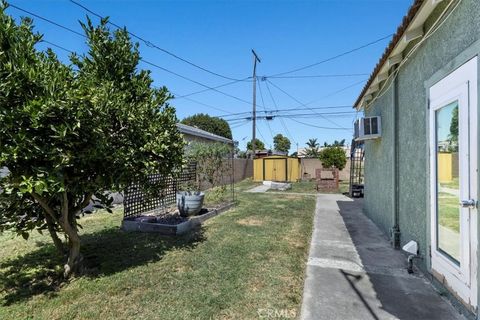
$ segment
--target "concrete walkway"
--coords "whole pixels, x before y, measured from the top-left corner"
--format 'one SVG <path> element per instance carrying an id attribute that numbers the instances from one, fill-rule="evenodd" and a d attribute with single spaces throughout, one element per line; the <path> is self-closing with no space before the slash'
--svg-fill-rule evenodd
<path id="1" fill-rule="evenodd" d="M 253 193 L 263 193 L 269 190 L 270 188 L 270 186 L 266 185 L 260 185 L 253 188 L 246 191 L 246 192 Z"/>
<path id="2" fill-rule="evenodd" d="M 446 319 L 451 320 L 463 318 L 450 304 L 439 295 L 421 274 L 409 275 L 406 270 L 406 256 L 391 247 L 387 238 L 362 212 L 362 200 L 354 200 L 338 194 L 320 194 L 317 199 L 315 219 L 302 304 L 301 319 L 329 320 L 338 319 L 346 320 L 351 319 L 359 320 L 364 319 Z"/>

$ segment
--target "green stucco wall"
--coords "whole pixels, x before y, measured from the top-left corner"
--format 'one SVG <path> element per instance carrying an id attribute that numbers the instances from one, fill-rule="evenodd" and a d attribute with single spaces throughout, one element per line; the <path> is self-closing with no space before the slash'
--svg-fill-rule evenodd
<path id="1" fill-rule="evenodd" d="M 428 200 L 428 154 L 427 119 L 428 115 L 426 81 L 442 68 L 448 70 L 452 60 L 473 45 L 480 37 L 480 0 L 463 0 L 444 24 L 428 39 L 423 43 L 406 64 L 402 66 L 398 75 L 398 118 L 397 122 L 398 138 L 398 197 L 399 219 L 402 245 L 410 240 L 415 240 L 419 243 L 420 253 L 425 256 L 430 242 L 427 224 L 429 225 Z M 393 125 L 393 86 L 365 112 L 367 116 L 382 115 L 382 138 L 374 141 L 367 141 L 365 145 L 366 156 L 365 173 L 365 212 L 373 220 L 388 234 L 393 225 L 394 210 L 393 205 L 394 185 L 393 146 L 394 140 Z M 431 23 L 437 17 L 431 17 L 427 24 Z M 419 263 L 425 267 L 426 259 Z"/>

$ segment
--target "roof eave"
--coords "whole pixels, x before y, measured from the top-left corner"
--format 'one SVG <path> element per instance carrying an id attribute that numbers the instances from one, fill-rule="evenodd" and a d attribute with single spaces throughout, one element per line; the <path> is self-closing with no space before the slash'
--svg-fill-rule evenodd
<path id="1" fill-rule="evenodd" d="M 199 137 L 214 141 L 226 143 L 230 144 L 234 144 L 234 140 L 230 139 L 216 135 L 200 129 L 183 124 L 177 123 L 177 127 L 178 129 L 181 133 Z"/>
<path id="2" fill-rule="evenodd" d="M 388 80 L 390 70 L 397 65 L 403 60 L 404 52 L 408 45 L 413 41 L 423 37 L 424 33 L 424 24 L 439 3 L 445 0 L 415 0 L 393 37 L 373 71 L 361 93 L 354 104 L 354 108 L 358 110 L 362 109 L 381 89 L 381 84 Z"/>

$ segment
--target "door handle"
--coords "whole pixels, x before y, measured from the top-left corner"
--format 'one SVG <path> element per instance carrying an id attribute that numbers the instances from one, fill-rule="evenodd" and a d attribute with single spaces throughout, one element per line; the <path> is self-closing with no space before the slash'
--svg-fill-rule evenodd
<path id="1" fill-rule="evenodd" d="M 461 200 L 460 202 L 460 206 L 466 208 L 475 209 L 477 206 L 477 202 L 475 200 L 471 199 L 467 200 Z"/>

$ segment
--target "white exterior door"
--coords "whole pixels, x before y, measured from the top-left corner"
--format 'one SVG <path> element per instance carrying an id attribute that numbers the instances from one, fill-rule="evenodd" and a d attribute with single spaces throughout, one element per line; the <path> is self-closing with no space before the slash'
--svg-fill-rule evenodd
<path id="1" fill-rule="evenodd" d="M 475 308 L 477 304 L 477 154 L 478 139 L 477 134 L 477 56 L 466 63 L 430 88 L 430 143 L 431 237 L 431 253 L 432 273 L 448 288 L 468 305 Z"/>

